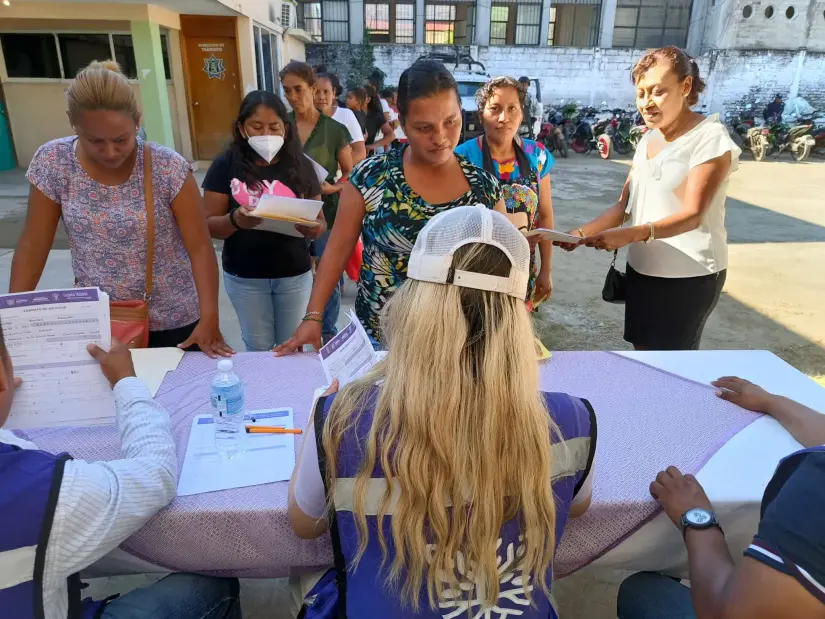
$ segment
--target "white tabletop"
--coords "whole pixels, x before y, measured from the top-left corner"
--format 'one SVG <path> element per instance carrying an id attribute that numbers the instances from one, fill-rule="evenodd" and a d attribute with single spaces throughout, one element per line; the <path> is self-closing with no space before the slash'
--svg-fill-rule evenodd
<path id="1" fill-rule="evenodd" d="M 757 529 L 762 495 L 780 459 L 803 447 L 772 418 L 766 416 L 757 420 L 734 437 L 713 456 L 696 476 L 713 503 L 735 560 L 750 543 Z M 732 351 L 656 351 L 624 352 L 620 354 L 694 381 L 708 384 L 721 376 L 734 375 L 750 380 L 771 392 L 791 398 L 825 414 L 825 389 L 769 351 L 736 350 Z M 686 554 L 681 534 L 663 513 L 598 560 L 594 567 L 640 570 L 663 570 L 682 577 L 686 575 Z"/>

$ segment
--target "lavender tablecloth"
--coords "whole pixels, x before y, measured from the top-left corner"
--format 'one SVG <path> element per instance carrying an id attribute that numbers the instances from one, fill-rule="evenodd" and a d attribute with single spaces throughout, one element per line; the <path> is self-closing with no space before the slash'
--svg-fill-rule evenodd
<path id="1" fill-rule="evenodd" d="M 646 489 L 656 472 L 672 463 L 685 472 L 696 472 L 727 440 L 758 417 L 714 397 L 712 389 L 615 354 L 600 352 L 563 352 L 541 365 L 542 388 L 589 398 L 597 413 L 599 424 L 593 502 L 587 515 L 569 524 L 559 549 L 556 571 L 563 576 L 591 562 L 630 535 L 658 512 Z M 307 569 L 331 565 L 331 549 L 327 536 L 312 542 L 298 540 L 290 530 L 286 516 L 287 482 L 177 498 L 122 546 L 123 550 L 153 564 L 171 569 L 250 577 L 285 577 L 291 568 Z M 324 383 L 323 373 L 315 354 L 275 358 L 269 353 L 237 354 L 234 366 L 246 385 L 248 409 L 293 407 L 296 426 L 306 425 L 314 389 Z M 181 466 L 193 416 L 209 412 L 209 387 L 215 363 L 199 353 L 187 353 L 178 369 L 168 375 L 155 398 L 169 409 Z M 24 434 L 45 450 L 68 451 L 78 458 L 108 460 L 119 457 L 119 447 L 114 427 L 39 429 Z M 296 455 L 302 438 L 296 437 Z"/>

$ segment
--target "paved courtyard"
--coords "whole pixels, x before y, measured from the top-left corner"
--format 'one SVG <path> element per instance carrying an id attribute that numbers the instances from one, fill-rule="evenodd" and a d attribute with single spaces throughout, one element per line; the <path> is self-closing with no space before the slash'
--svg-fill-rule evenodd
<path id="1" fill-rule="evenodd" d="M 729 272 L 723 296 L 706 329 L 702 347 L 712 349 L 754 348 L 770 350 L 812 377 L 825 378 L 825 201 L 825 163 L 819 160 L 798 164 L 786 159 L 757 163 L 744 156 L 739 170 L 733 175 L 729 192 L 727 224 L 730 244 Z M 537 327 L 549 348 L 558 350 L 630 348 L 622 339 L 623 307 L 604 303 L 599 294 L 611 258 L 607 255 L 582 248 L 571 254 L 557 252 L 554 259 L 554 293 L 552 301 L 542 307 Z M 592 154 L 588 158 L 572 154 L 570 159 L 560 161 L 553 173 L 553 199 L 559 229 L 573 228 L 593 217 L 614 202 L 628 170 L 629 161 L 602 161 Z M 554 589 L 566 619 L 606 619 L 615 617 L 615 590 L 624 574 L 585 571 L 558 583 Z M 24 220 L 27 187 L 21 171 L 0 173 L 0 290 L 6 291 L 13 249 Z M 289 616 L 289 597 L 284 580 L 276 581 L 248 581 L 244 583 L 244 608 L 247 617 L 281 619 Z M 41 282 L 41 288 L 71 286 L 71 267 L 65 237 L 60 230 Z M 237 320 L 223 291 L 221 298 L 221 326 L 232 346 L 242 349 Z M 141 576 L 127 579 L 101 579 L 94 583 L 95 594 L 143 583 Z M 345 307 L 352 305 L 354 286 L 349 282 L 344 297 Z"/>

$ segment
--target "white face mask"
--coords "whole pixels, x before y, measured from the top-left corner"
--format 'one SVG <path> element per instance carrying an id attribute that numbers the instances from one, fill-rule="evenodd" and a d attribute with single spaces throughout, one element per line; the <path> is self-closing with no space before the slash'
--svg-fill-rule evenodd
<path id="1" fill-rule="evenodd" d="M 284 140 L 283 136 L 271 135 L 265 135 L 263 136 L 252 136 L 247 138 L 249 144 L 252 149 L 268 163 L 271 163 L 272 159 L 276 156 L 284 144 Z"/>

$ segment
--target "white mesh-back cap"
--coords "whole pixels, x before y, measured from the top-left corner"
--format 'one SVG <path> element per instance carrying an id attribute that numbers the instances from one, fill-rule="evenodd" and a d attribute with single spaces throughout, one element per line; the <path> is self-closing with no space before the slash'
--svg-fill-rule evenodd
<path id="1" fill-rule="evenodd" d="M 438 214 L 429 221 L 419 234 L 410 256 L 407 277 L 420 281 L 460 286 L 503 293 L 522 299 L 526 298 L 530 256 L 529 244 L 523 234 L 502 214 L 482 206 L 472 206 L 458 207 Z M 481 243 L 495 246 L 505 253 L 511 264 L 510 274 L 506 277 L 456 270 L 452 268 L 454 252 L 459 248 L 470 243 Z"/>

